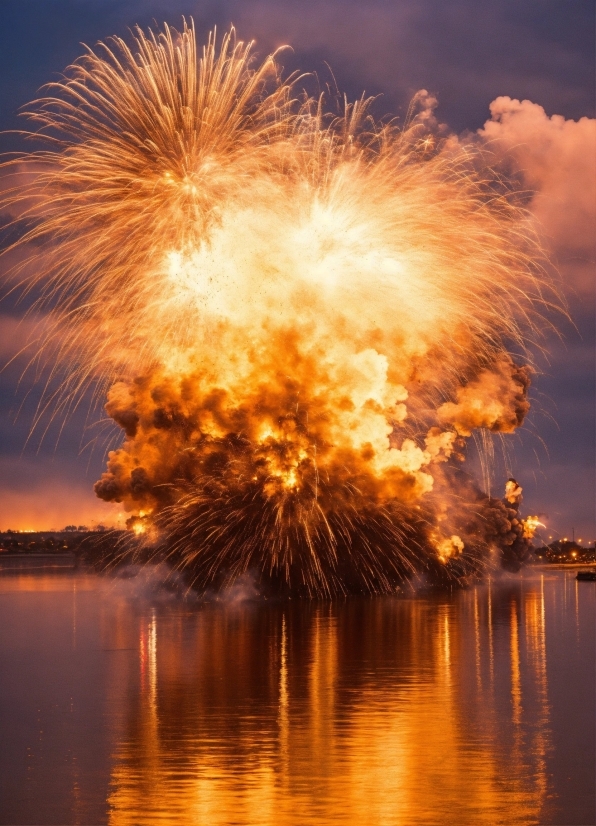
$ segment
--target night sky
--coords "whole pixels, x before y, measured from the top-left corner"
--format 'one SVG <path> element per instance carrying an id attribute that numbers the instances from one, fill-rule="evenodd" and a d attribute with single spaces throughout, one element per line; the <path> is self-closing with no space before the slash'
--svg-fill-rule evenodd
<path id="1" fill-rule="evenodd" d="M 261 56 L 284 43 L 293 46 L 280 59 L 286 70 L 315 71 L 321 86 L 334 78 L 339 88 L 353 98 L 363 93 L 378 95 L 376 113 L 403 115 L 413 94 L 424 87 L 438 98 L 437 118 L 457 135 L 474 135 L 516 166 L 534 195 L 529 205 L 541 225 L 565 293 L 570 319 L 560 314 L 551 318 L 561 335 L 546 334 L 547 357 L 537 356 L 541 373 L 533 383 L 533 410 L 524 429 L 508 440 L 511 469 L 525 490 L 524 512 L 541 513 L 549 529 L 542 536 L 572 536 L 592 541 L 595 536 L 595 418 L 594 263 L 596 259 L 596 123 L 594 109 L 594 5 L 592 0 L 494 0 L 489 4 L 470 0 L 394 0 L 386 2 L 243 0 L 213 3 L 141 0 L 5 0 L 0 6 L 0 130 L 18 129 L 17 111 L 82 51 L 81 42 L 90 45 L 115 33 L 126 37 L 129 26 L 164 22 L 180 26 L 182 15 L 193 16 L 199 35 L 216 25 L 222 30 L 234 22 L 242 39 L 255 39 Z M 84 402 L 65 423 L 46 420 L 30 434 L 42 383 L 35 383 L 34 367 L 18 383 L 30 356 L 17 355 L 0 376 L 0 528 L 59 528 L 68 523 L 114 522 L 116 512 L 93 498 L 92 483 L 101 475 L 110 436 Z M 27 343 L 27 323 L 20 323 L 26 304 L 7 297 L 0 306 L 0 362 L 5 365 Z M 20 137 L 6 133 L 0 139 L 2 152 L 23 149 Z M 496 464 L 493 494 L 502 486 L 507 469 L 502 459 Z"/>

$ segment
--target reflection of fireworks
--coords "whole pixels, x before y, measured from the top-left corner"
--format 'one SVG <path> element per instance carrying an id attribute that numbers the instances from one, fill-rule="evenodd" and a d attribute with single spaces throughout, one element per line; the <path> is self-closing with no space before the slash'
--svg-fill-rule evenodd
<path id="1" fill-rule="evenodd" d="M 510 560 L 526 552 L 515 498 L 497 502 L 458 480 L 458 497 L 453 492 L 454 467 L 466 438 L 479 428 L 508 434 L 521 424 L 528 408 L 529 369 L 514 364 L 505 343 L 521 351 L 540 292 L 537 250 L 523 224 L 523 216 L 491 176 L 478 174 L 479 155 L 453 141 L 433 141 L 418 117 L 404 131 L 374 123 L 361 100 L 335 119 L 324 115 L 323 101 L 293 100 L 293 83 L 279 80 L 274 57 L 251 69 L 250 49 L 227 35 L 218 51 L 212 37 L 198 60 L 192 27 L 178 33 L 166 28 L 160 36 L 137 34 L 133 52 L 119 39 L 83 57 L 31 112 L 41 132 L 54 141 L 49 150 L 12 161 L 16 182 L 7 199 L 34 222 L 22 241 L 36 243 L 43 297 L 54 303 L 51 339 L 58 342 L 59 358 L 74 366 L 63 398 L 70 398 L 92 378 L 100 388 L 109 386 L 107 412 L 126 432 L 124 446 L 109 455 L 108 470 L 95 487 L 100 498 L 125 503 L 135 532 L 165 537 L 172 557 L 190 570 L 198 586 L 219 586 L 251 568 L 264 580 L 314 595 L 351 590 L 390 592 L 405 577 L 421 571 L 454 578 L 476 569 L 494 545 Z"/>

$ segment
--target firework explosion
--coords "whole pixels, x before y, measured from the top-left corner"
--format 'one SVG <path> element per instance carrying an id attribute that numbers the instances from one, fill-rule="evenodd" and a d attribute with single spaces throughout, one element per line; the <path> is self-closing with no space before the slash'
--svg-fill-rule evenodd
<path id="1" fill-rule="evenodd" d="M 431 134 L 427 106 L 402 129 L 373 121 L 364 98 L 331 117 L 324 100 L 296 95 L 297 76 L 282 81 L 274 54 L 258 65 L 232 31 L 218 45 L 213 35 L 198 55 L 193 27 L 136 35 L 131 48 L 117 38 L 86 52 L 27 114 L 49 147 L 5 163 L 14 181 L 4 199 L 30 224 L 18 243 L 32 251 L 21 266 L 23 285 L 37 289 L 51 319 L 45 330 L 45 352 L 69 374 L 51 403 L 60 411 L 92 382 L 126 437 L 94 489 L 102 499 L 125 504 L 130 527 L 184 570 L 197 589 L 220 588 L 250 570 L 262 586 L 310 595 L 392 591 L 407 578 L 423 573 L 438 581 L 455 581 L 479 571 L 496 555 L 508 567 L 525 558 L 534 524 L 518 517 L 521 489 L 510 479 L 504 501 L 484 495 L 460 469 L 466 439 L 483 433 L 513 433 L 527 414 L 530 369 L 522 364 L 543 297 L 539 250 L 523 214 L 475 149 Z"/>

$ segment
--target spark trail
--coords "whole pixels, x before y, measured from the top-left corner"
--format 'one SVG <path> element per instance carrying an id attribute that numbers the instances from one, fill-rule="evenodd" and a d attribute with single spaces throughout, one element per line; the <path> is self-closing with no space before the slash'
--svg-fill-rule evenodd
<path id="1" fill-rule="evenodd" d="M 467 439 L 477 432 L 512 433 L 525 420 L 530 375 L 528 345 L 549 291 L 540 263 L 542 255 L 524 214 L 477 149 L 431 134 L 418 116 L 401 129 L 370 117 L 368 101 L 344 102 L 341 115 L 330 115 L 324 98 L 311 99 L 297 93 L 298 76 L 283 80 L 274 54 L 259 64 L 232 30 L 218 44 L 213 34 L 199 54 L 193 26 L 136 34 L 131 47 L 117 37 L 89 51 L 28 110 L 36 138 L 45 137 L 49 146 L 3 164 L 12 182 L 3 199 L 30 225 L 17 244 L 31 251 L 20 269 L 23 288 L 37 290 L 51 320 L 43 347 L 68 374 L 54 403 L 59 410 L 92 383 L 125 437 L 95 487 L 98 497 L 125 504 L 131 528 L 172 560 L 198 589 L 220 588 L 251 570 L 263 587 L 309 595 L 394 591 L 402 581 L 422 572 L 437 581 L 456 581 L 482 570 L 495 553 L 509 567 L 524 559 L 531 540 L 531 524 L 518 516 L 521 491 L 511 482 L 506 500 L 490 499 L 459 468 Z"/>

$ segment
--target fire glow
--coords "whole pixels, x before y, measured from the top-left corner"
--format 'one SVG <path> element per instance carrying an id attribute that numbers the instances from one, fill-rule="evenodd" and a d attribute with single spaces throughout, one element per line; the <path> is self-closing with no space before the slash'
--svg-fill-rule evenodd
<path id="1" fill-rule="evenodd" d="M 530 367 L 518 363 L 546 301 L 540 248 L 515 200 L 475 148 L 428 134 L 429 96 L 418 95 L 421 112 L 402 129 L 373 121 L 364 98 L 328 115 L 326 101 L 299 95 L 297 76 L 282 81 L 275 54 L 258 65 L 232 31 L 217 45 L 213 35 L 198 56 L 194 28 L 185 26 L 181 33 L 165 27 L 161 34 L 137 32 L 132 49 L 117 38 L 80 58 L 29 112 L 37 133 L 52 141 L 48 149 L 9 161 L 15 182 L 5 199 L 33 223 L 18 244 L 35 243 L 22 273 L 36 269 L 35 284 L 52 316 L 45 348 L 69 373 L 55 404 L 66 407 L 91 381 L 107 399 L 106 411 L 126 434 L 122 446 L 109 454 L 107 471 L 94 488 L 101 499 L 125 504 L 132 531 L 158 547 L 201 589 L 225 586 L 250 570 L 262 584 L 307 595 L 392 591 L 406 579 L 421 572 L 438 581 L 455 581 L 480 571 L 495 554 L 510 567 L 526 555 L 534 527 L 518 517 L 521 490 L 514 481 L 503 501 L 486 496 L 459 468 L 466 440 L 480 431 L 507 434 L 521 425 L 529 408 Z"/>

